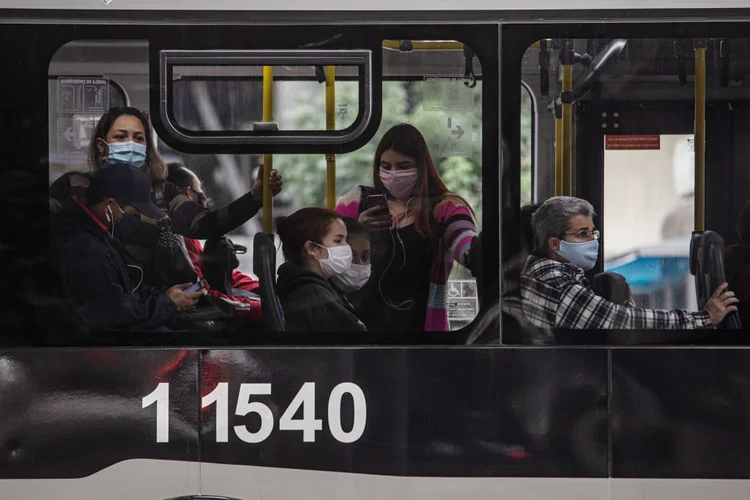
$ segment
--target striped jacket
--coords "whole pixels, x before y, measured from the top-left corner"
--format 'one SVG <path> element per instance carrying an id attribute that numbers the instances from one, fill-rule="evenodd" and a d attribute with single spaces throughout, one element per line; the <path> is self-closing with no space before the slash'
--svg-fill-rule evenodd
<path id="1" fill-rule="evenodd" d="M 425 331 L 449 331 L 447 308 L 447 284 L 453 265 L 455 261 L 471 270 L 472 266 L 469 260 L 469 252 L 473 239 L 477 236 L 476 227 L 470 211 L 467 206 L 457 204 L 449 199 L 445 199 L 437 204 L 435 211 L 435 220 L 438 235 L 430 274 L 430 278 L 427 314 L 425 320 Z M 339 199 L 335 210 L 343 216 L 358 219 L 360 212 L 360 203 L 363 191 L 368 188 L 360 186 L 357 190 L 350 192 Z"/>
<path id="2" fill-rule="evenodd" d="M 574 265 L 532 255 L 528 259 L 521 275 L 521 293 L 523 314 L 530 323 L 539 328 L 581 329 L 690 329 L 709 328 L 713 325 L 707 312 L 690 312 L 682 310 L 666 311 L 627 307 L 610 302 L 596 295 L 588 285 L 582 269 Z"/>

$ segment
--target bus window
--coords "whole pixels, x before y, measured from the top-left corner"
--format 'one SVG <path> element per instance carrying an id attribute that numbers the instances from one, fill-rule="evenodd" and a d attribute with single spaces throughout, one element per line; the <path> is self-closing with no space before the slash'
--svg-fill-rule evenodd
<path id="1" fill-rule="evenodd" d="M 198 176 L 210 208 L 222 207 L 248 193 L 265 155 L 228 153 L 220 140 L 233 134 L 253 133 L 261 122 L 276 122 L 280 133 L 329 134 L 328 138 L 357 126 L 368 103 L 364 102 L 362 66 L 333 63 L 334 71 L 302 63 L 273 65 L 273 117 L 264 116 L 263 65 L 248 60 L 241 64 L 212 63 L 210 51 L 160 50 L 163 75 L 168 85 L 157 87 L 167 111 L 150 109 L 154 97 L 148 41 L 99 40 L 67 44 L 50 63 L 50 76 L 85 74 L 78 90 L 65 87 L 73 82 L 56 80 L 50 88 L 50 136 L 58 136 L 57 122 L 73 112 L 64 104 L 83 92 L 82 114 L 87 113 L 89 124 L 72 170 L 85 170 L 88 141 L 99 118 L 110 108 L 127 104 L 159 120 L 157 130 L 168 135 L 156 137 L 158 150 L 165 164 L 180 163 Z M 341 200 L 361 186 L 373 186 L 373 165 L 377 144 L 390 128 L 406 122 L 423 135 L 438 177 L 455 196 L 441 198 L 448 210 L 427 196 L 430 217 L 466 221 L 455 244 L 447 244 L 446 226 L 439 219 L 431 229 L 436 240 L 434 248 L 427 241 L 412 253 L 407 250 L 411 243 L 402 235 L 414 229 L 415 237 L 425 239 L 415 228 L 413 207 L 406 203 L 406 217 L 413 221 L 373 238 L 373 247 L 380 247 L 386 258 L 391 249 L 424 279 L 421 288 L 406 300 L 386 300 L 400 312 L 410 309 L 396 304 L 414 302 L 424 309 L 409 329 L 458 330 L 470 324 L 478 314 L 480 290 L 471 272 L 464 267 L 471 237 L 482 230 L 483 204 L 483 111 L 487 106 L 480 58 L 458 42 L 419 45 L 414 51 L 395 50 L 388 41 L 378 40 L 382 77 L 380 126 L 370 141 L 354 151 L 335 155 L 334 200 Z M 271 231 L 276 232 L 275 219 L 308 206 L 331 206 L 327 175 L 333 155 L 273 153 L 273 167 L 283 175 L 283 190 L 272 200 L 273 220 Z M 253 278 L 253 236 L 264 229 L 260 213 L 227 234 L 235 244 L 248 248 L 246 253 L 237 255 L 240 270 Z M 446 271 L 441 278 L 447 323 L 429 326 L 430 288 L 437 267 Z M 108 86 L 108 80 L 117 81 L 124 98 L 105 102 L 93 95 Z M 174 130 L 190 139 L 197 138 L 204 142 L 185 142 L 210 155 L 183 151 Z M 437 265 L 437 255 L 448 256 L 460 259 L 451 266 Z M 277 269 L 285 263 L 280 242 L 276 237 Z M 384 273 L 404 274 L 402 267 L 386 266 Z M 200 55 L 193 62 L 181 59 L 187 53 Z M 350 51 L 328 51 L 334 54 L 367 52 L 360 48 Z M 176 54 L 172 64 L 164 63 L 165 54 Z M 165 124 L 163 112 L 167 113 L 172 125 Z M 392 249 L 385 236 L 393 236 Z M 58 177 L 51 172 L 51 183 Z"/>
<path id="2" fill-rule="evenodd" d="M 686 257 L 689 242 L 694 226 L 694 158 L 692 134 L 646 136 L 614 134 L 604 136 L 604 231 L 607 235 L 604 256 L 605 270 L 619 273 L 629 278 L 629 283 L 643 299 L 639 306 L 662 309 L 697 309 L 697 304 L 694 284 Z M 632 146 L 622 146 L 626 139 Z M 643 141 L 645 145 L 637 145 L 635 141 Z M 652 142 L 646 150 L 645 141 Z"/>
<path id="3" fill-rule="evenodd" d="M 263 122 L 263 66 L 174 66 L 172 83 L 175 125 L 190 131 L 251 131 L 256 123 Z M 280 130 L 326 130 L 325 93 L 321 91 L 325 77 L 323 66 L 285 66 L 273 66 L 274 90 L 274 119 Z M 357 66 L 338 66 L 334 68 L 336 78 L 337 112 L 336 130 L 343 130 L 351 126 L 356 120 L 359 107 L 359 74 Z M 289 104 L 290 98 L 296 101 L 296 107 Z M 299 100 L 296 96 L 306 96 L 309 100 Z"/>
<path id="4" fill-rule="evenodd" d="M 603 271 L 621 273 L 630 285 L 636 305 L 648 308 L 698 310 L 703 307 L 695 278 L 691 275 L 690 252 L 692 231 L 714 230 L 728 245 L 736 240 L 733 224 L 746 197 L 747 179 L 729 159 L 734 148 L 733 105 L 722 101 L 733 100 L 739 84 L 732 71 L 739 63 L 727 49 L 739 40 L 633 39 L 547 39 L 529 46 L 522 60 L 522 76 L 538 103 L 539 152 L 534 162 L 534 189 L 539 202 L 554 196 L 575 196 L 589 201 L 597 213 L 594 223 L 601 232 L 599 256 L 588 277 Z M 521 183 L 519 196 L 523 203 L 529 200 L 525 173 L 529 143 L 522 126 L 521 137 Z M 522 91 L 521 124 L 528 113 Z M 721 254 L 716 255 L 716 263 L 723 265 Z"/>

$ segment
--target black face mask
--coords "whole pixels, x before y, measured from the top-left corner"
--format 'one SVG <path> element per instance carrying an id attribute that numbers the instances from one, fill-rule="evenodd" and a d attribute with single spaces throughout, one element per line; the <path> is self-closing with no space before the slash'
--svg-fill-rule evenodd
<path id="1" fill-rule="evenodd" d="M 128 237 L 135 232 L 138 228 L 141 222 L 140 216 L 133 214 L 129 213 L 125 213 L 119 223 L 115 225 L 115 232 L 119 237 L 124 238 Z"/>

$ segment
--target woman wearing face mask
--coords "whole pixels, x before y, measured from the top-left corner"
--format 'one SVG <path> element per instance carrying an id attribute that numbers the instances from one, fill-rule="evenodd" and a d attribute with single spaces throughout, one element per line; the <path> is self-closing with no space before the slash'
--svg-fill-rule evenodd
<path id="1" fill-rule="evenodd" d="M 182 242 L 176 235 L 199 239 L 206 239 L 218 237 L 238 227 L 254 216 L 262 206 L 262 167 L 250 191 L 227 206 L 214 210 L 210 210 L 196 202 L 179 188 L 167 181 L 168 171 L 157 150 L 153 141 L 148 120 L 139 110 L 129 107 L 111 108 L 98 122 L 89 147 L 88 163 L 91 170 L 96 170 L 110 164 L 128 163 L 139 168 L 152 180 L 152 195 L 155 203 L 169 215 L 171 227 L 158 227 L 157 221 L 142 217 L 138 223 L 117 228 L 117 234 L 125 243 L 131 253 L 143 263 L 146 275 L 144 279 L 153 286 L 195 280 L 196 274 Z M 59 206 L 72 195 L 85 200 L 85 193 L 88 182 L 87 174 L 74 172 L 63 176 L 50 186 L 51 205 Z M 281 178 L 276 171 L 272 171 L 270 180 L 274 196 L 280 192 L 282 185 Z"/>
<path id="2" fill-rule="evenodd" d="M 424 138 L 416 128 L 405 123 L 392 128 L 383 137 L 377 147 L 373 163 L 373 187 L 363 186 L 339 199 L 336 211 L 345 216 L 356 219 L 369 231 L 375 251 L 372 257 L 372 277 L 366 286 L 351 297 L 363 305 L 360 316 L 370 330 L 387 331 L 448 331 L 447 306 L 447 283 L 454 261 L 471 269 L 469 251 L 476 234 L 473 211 L 461 197 L 448 190 L 438 174 Z"/>
<path id="3" fill-rule="evenodd" d="M 333 211 L 321 208 L 312 207 L 302 209 L 287 217 L 279 217 L 276 221 L 277 231 L 282 243 L 285 262 L 279 267 L 276 292 L 281 302 L 288 330 L 316 332 L 337 331 L 362 331 L 367 330 L 354 314 L 348 310 L 329 282 L 332 277 L 345 273 L 352 264 L 352 251 L 346 240 L 347 230 L 342 218 Z"/>
<path id="4" fill-rule="evenodd" d="M 344 221 L 347 231 L 347 236 L 346 240 L 352 251 L 352 263 L 348 270 L 343 273 L 332 276 L 330 281 L 334 289 L 340 294 L 345 305 L 355 314 L 357 314 L 356 306 L 351 303 L 350 299 L 350 295 L 364 287 L 370 278 L 371 272 L 370 255 L 371 257 L 371 246 L 370 237 L 363 225 L 352 219 L 345 216 Z"/>

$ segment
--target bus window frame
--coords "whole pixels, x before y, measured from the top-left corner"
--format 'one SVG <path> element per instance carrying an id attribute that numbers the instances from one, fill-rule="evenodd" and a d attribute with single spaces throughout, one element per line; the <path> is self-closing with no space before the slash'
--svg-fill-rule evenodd
<path id="1" fill-rule="evenodd" d="M 333 51 L 313 50 L 247 50 L 161 50 L 159 54 L 160 70 L 158 76 L 158 85 L 154 86 L 152 74 L 151 88 L 152 94 L 157 88 L 159 93 L 159 119 L 169 138 L 181 147 L 195 145 L 218 147 L 235 146 L 242 149 L 239 153 L 254 153 L 259 146 L 265 152 L 272 148 L 290 145 L 308 149 L 323 148 L 327 151 L 338 148 L 346 148 L 349 143 L 353 143 L 369 129 L 372 123 L 380 124 L 380 113 L 374 114 L 373 90 L 374 78 L 380 78 L 380 72 L 373 71 L 371 50 L 349 49 Z M 172 94 L 173 70 L 174 66 L 221 66 L 230 64 L 236 66 L 357 66 L 360 72 L 358 114 L 352 125 L 343 130 L 325 131 L 280 130 L 270 133 L 234 130 L 208 131 L 189 130 L 179 124 L 174 115 L 174 106 L 171 98 Z"/>
<path id="2" fill-rule="evenodd" d="M 621 22 L 608 23 L 577 21 L 566 23 L 557 20 L 546 23 L 533 22 L 525 23 L 512 22 L 501 24 L 501 59 L 503 63 L 501 78 L 501 130 L 508 149 L 504 158 L 507 162 L 501 188 L 502 192 L 511 196 L 511 202 L 503 200 L 501 219 L 512 227 L 520 228 L 520 131 L 517 125 L 521 117 L 520 92 L 522 81 L 522 63 L 524 55 L 530 46 L 541 39 L 695 39 L 721 38 L 728 39 L 746 39 L 750 24 L 745 20 L 722 22 L 712 19 L 704 21 L 686 21 L 678 19 L 661 19 L 660 22 L 635 23 Z M 656 345 L 695 342 L 711 345 L 733 344 L 740 335 L 727 335 L 723 340 L 714 336 L 708 341 L 704 330 L 682 331 L 646 331 L 646 335 L 640 335 L 638 331 L 609 330 L 605 331 L 581 331 L 580 339 L 567 333 L 555 336 L 556 344 L 591 345 L 620 345 L 647 344 Z M 600 195 L 590 200 L 600 220 L 603 214 L 603 183 L 600 187 L 592 186 L 586 193 L 596 192 Z M 586 177 L 576 174 L 575 163 L 573 171 L 575 193 L 581 193 L 581 185 Z M 520 249 L 507 252 L 503 247 L 502 264 L 509 262 Z M 706 176 L 706 215 L 710 214 L 709 188 L 710 176 Z M 594 269 L 587 276 L 601 271 L 603 263 L 603 253 L 600 247 L 600 256 Z"/>
<path id="3" fill-rule="evenodd" d="M 484 311 L 497 315 L 497 310 L 489 306 L 497 303 L 499 295 L 499 191 L 494 187 L 500 185 L 500 145 L 490 139 L 499 136 L 499 32 L 497 23 L 454 24 L 431 22 L 417 25 L 342 25 L 330 24 L 310 26 L 311 36 L 305 30 L 304 35 L 314 39 L 324 33 L 347 33 L 353 39 L 336 40 L 337 46 L 378 47 L 373 53 L 373 69 L 380 72 L 382 68 L 382 41 L 386 39 L 445 39 L 458 40 L 472 48 L 481 66 L 483 87 L 482 98 L 482 184 L 490 188 L 482 194 L 483 230 L 482 255 L 488 256 L 480 263 L 484 274 L 490 277 L 479 291 L 479 316 L 467 326 L 458 331 L 401 333 L 371 332 L 362 335 L 327 333 L 314 335 L 289 333 L 282 335 L 263 332 L 262 326 L 249 342 L 243 340 L 242 345 L 337 347 L 342 346 L 373 345 L 414 346 L 429 345 L 454 346 L 462 343 L 463 334 L 477 324 Z M 190 49 L 203 49 L 210 43 L 229 49 L 248 44 L 244 26 L 226 26 L 221 39 L 216 38 L 214 27 L 201 25 L 163 25 L 93 24 L 83 25 L 65 24 L 50 38 L 49 57 L 42 57 L 45 75 L 54 54 L 68 42 L 86 39 L 145 40 L 149 47 L 149 73 L 152 80 L 158 73 L 158 58 L 153 58 L 161 49 L 174 48 L 170 40 L 181 40 Z M 141 332 L 99 335 L 75 342 L 64 339 L 46 339 L 45 345 L 64 347 L 85 345 L 114 347 L 148 345 L 171 346 L 213 346 L 225 344 L 228 340 L 201 333 L 151 336 L 145 341 Z M 272 44 L 287 48 L 298 43 L 300 28 L 292 25 L 284 26 L 270 25 L 255 26 L 257 37 L 253 38 L 252 46 L 261 50 Z M 371 129 L 347 148 L 358 149 L 372 139 L 378 131 L 371 123 Z M 216 149 L 206 151 L 206 147 L 181 145 L 177 150 L 187 154 L 216 154 Z M 379 114 L 382 101 L 380 81 L 375 77 L 373 107 Z M 162 141 L 171 146 L 157 115 L 153 114 L 154 130 Z M 158 91 L 151 85 L 150 110 L 158 103 Z M 45 25 L 32 25 L 31 29 L 38 35 L 52 28 Z M 221 153 L 236 154 L 236 147 L 222 147 Z M 261 36 L 266 30 L 278 34 L 278 38 Z M 291 146 L 283 152 L 300 153 L 298 146 Z M 306 149 L 303 153 L 316 154 L 312 149 Z M 265 147 L 264 151 L 275 152 L 272 147 Z M 47 115 L 46 97 L 42 102 Z M 348 151 L 338 148 L 337 154 Z M 289 37 L 284 37 L 285 30 L 289 31 Z"/>

